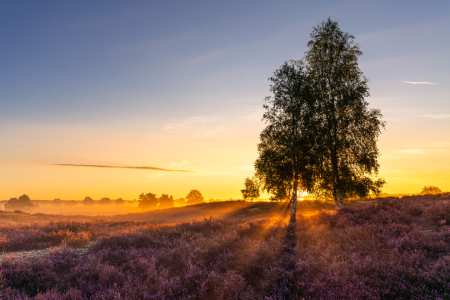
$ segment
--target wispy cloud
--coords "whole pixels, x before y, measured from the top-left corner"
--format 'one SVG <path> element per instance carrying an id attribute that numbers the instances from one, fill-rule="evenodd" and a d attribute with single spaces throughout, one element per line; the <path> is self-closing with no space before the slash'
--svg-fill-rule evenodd
<path id="1" fill-rule="evenodd" d="M 435 85 L 438 83 L 430 82 L 420 82 L 406 81 L 402 81 L 400 82 L 409 84 L 418 85 Z"/>
<path id="2" fill-rule="evenodd" d="M 181 167 L 179 166 L 191 164 L 193 162 L 183 161 L 180 163 L 171 162 L 169 165 L 172 166 Z"/>
<path id="3" fill-rule="evenodd" d="M 425 117 L 436 119 L 443 119 L 450 118 L 450 114 L 442 114 L 432 115 L 428 114 L 426 115 L 422 115 Z"/>
<path id="4" fill-rule="evenodd" d="M 99 165 L 94 165 L 74 164 L 52 164 L 50 165 L 56 166 L 77 167 L 83 167 L 104 168 L 110 168 L 129 169 L 150 170 L 162 171 L 173 172 L 192 172 L 194 171 L 184 170 L 177 170 L 160 168 L 148 166 L 119 166 Z"/>
<path id="5" fill-rule="evenodd" d="M 407 154 L 424 154 L 424 152 L 420 149 L 403 149 L 405 150 L 400 150 L 396 152 Z"/>
<path id="6" fill-rule="evenodd" d="M 161 173 L 158 174 L 152 175 L 151 176 L 147 176 L 144 178 L 144 182 L 150 182 L 158 180 L 158 178 L 162 177 L 165 175 Z"/>

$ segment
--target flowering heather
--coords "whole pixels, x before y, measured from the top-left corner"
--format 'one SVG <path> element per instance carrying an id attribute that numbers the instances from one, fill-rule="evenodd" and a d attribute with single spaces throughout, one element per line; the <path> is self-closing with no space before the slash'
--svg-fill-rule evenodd
<path id="1" fill-rule="evenodd" d="M 30 250 L 41 249 L 66 244 L 72 246 L 82 246 L 102 236 L 108 235 L 114 232 L 131 226 L 135 226 L 140 223 L 132 222 L 107 222 L 101 221 L 85 222 L 62 221 L 58 222 L 52 222 L 45 224 L 12 224 L 0 225 L 0 252 L 7 251 Z"/>
<path id="2" fill-rule="evenodd" d="M 105 228 L 90 247 L 88 253 L 83 255 L 66 245 L 53 249 L 44 256 L 25 259 L 8 256 L 0 262 L 0 296 L 6 299 L 256 299 L 450 299 L 450 197 L 422 196 L 399 199 L 387 198 L 365 205 L 344 208 L 336 212 L 321 212 L 307 216 L 302 214 L 302 206 L 312 205 L 300 203 L 298 216 L 289 224 L 283 219 L 208 219 L 171 225 L 123 223 L 116 230 L 107 231 L 108 225 L 76 224 L 76 228 L 90 227 L 76 232 L 97 232 L 91 228 Z M 76 231 L 62 226 L 62 230 Z"/>

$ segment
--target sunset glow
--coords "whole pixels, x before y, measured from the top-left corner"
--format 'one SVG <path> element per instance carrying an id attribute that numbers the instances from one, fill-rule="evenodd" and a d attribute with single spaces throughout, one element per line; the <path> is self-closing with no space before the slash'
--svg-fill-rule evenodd
<path id="1" fill-rule="evenodd" d="M 244 178 L 254 174 L 253 163 L 257 157 L 256 147 L 262 127 L 263 99 L 270 94 L 268 78 L 285 60 L 302 58 L 312 26 L 329 15 L 338 20 L 342 29 L 353 33 L 363 52 L 359 67 L 370 80 L 370 106 L 381 110 L 387 125 L 379 140 L 381 175 L 387 182 L 383 193 L 418 193 L 424 185 L 435 185 L 446 191 L 450 191 L 450 106 L 448 40 L 449 19 L 445 12 L 449 9 L 431 6 L 409 7 L 409 13 L 398 3 L 361 4 L 357 9 L 344 2 L 326 7 L 316 4 L 300 5 L 266 4 L 257 9 L 243 4 L 230 11 L 214 7 L 208 9 L 198 4 L 173 11 L 168 4 L 160 4 L 156 10 L 149 4 L 139 3 L 107 8 L 97 4 L 99 9 L 82 9 L 82 5 L 43 5 L 29 9 L 13 3 L 2 9 L 0 22 L 9 30 L 1 42 L 0 123 L 0 199 L 5 200 L 26 193 L 33 199 L 69 199 L 82 200 L 84 196 L 134 199 L 142 192 L 167 193 L 177 198 L 184 197 L 192 189 L 200 189 L 206 199 L 240 199 Z M 269 11 L 277 26 L 272 27 L 266 16 Z M 180 23 L 167 23 L 166 13 Z M 185 9 L 193 12 L 189 17 L 184 14 Z"/>

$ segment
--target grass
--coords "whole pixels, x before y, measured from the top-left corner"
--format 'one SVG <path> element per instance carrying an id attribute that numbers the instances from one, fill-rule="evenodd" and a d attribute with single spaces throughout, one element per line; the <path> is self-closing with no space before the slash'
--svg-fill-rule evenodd
<path id="1" fill-rule="evenodd" d="M 316 201 L 299 202 L 296 220 L 288 225 L 290 206 L 280 203 L 261 203 L 229 202 L 205 204 L 189 207 L 110 217 L 103 220 L 43 222 L 32 226 L 25 223 L 26 219 L 35 220 L 40 217 L 53 218 L 58 216 L 21 214 L 20 222 L 9 222 L 1 227 L 4 249 L 18 249 L 23 245 L 37 245 L 37 241 L 47 241 L 53 246 L 60 245 L 44 256 L 25 260 L 10 256 L 0 262 L 0 294 L 3 298 L 70 299 L 450 299 L 450 196 L 445 194 L 438 196 L 418 196 L 347 203 L 347 207 L 335 212 L 332 204 Z M 83 245 L 87 241 L 94 241 L 84 256 L 67 245 L 71 238 L 75 246 Z"/>

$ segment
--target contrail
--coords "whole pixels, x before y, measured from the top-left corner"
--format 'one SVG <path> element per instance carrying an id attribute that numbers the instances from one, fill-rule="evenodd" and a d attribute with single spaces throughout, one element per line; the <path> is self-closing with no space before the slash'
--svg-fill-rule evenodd
<path id="1" fill-rule="evenodd" d="M 106 168 L 114 168 L 129 169 L 150 170 L 164 171 L 171 172 L 192 172 L 194 171 L 184 170 L 177 170 L 160 168 L 148 166 L 141 166 L 143 167 L 137 166 L 118 166 L 98 165 L 94 165 L 74 164 L 52 164 L 50 165 L 59 166 L 82 167 Z"/>

